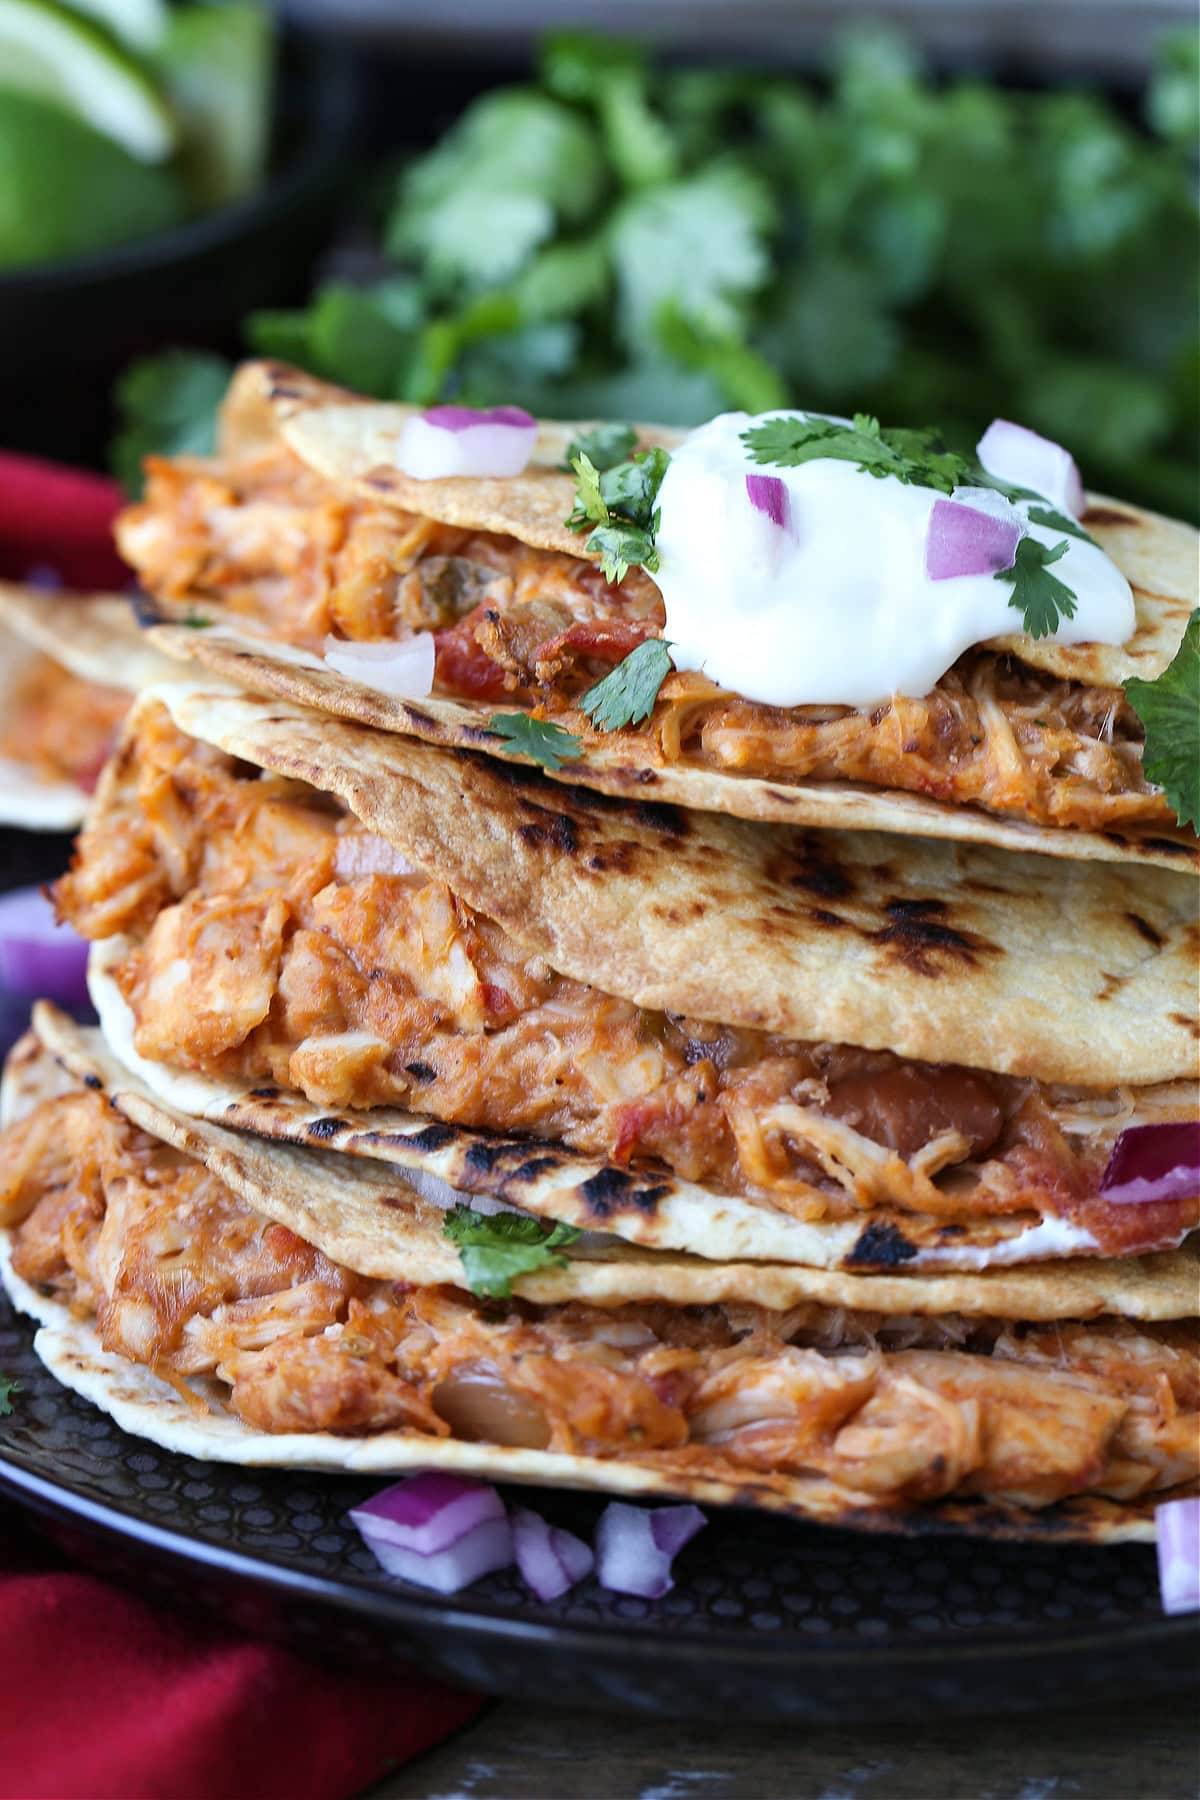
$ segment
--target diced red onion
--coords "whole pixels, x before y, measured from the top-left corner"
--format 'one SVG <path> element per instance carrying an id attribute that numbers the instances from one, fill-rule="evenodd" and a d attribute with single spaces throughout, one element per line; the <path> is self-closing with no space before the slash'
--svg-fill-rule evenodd
<path id="1" fill-rule="evenodd" d="M 437 406 L 407 420 L 401 434 L 396 458 L 399 468 L 413 479 L 424 480 L 456 476 L 516 476 L 524 470 L 533 451 L 538 429 L 536 421 L 524 410 L 513 406 L 500 406 L 484 410 L 447 405 Z"/>
<path id="2" fill-rule="evenodd" d="M 1171 1614 L 1200 1610 L 1200 1499 L 1192 1498 L 1167 1502 L 1157 1507 L 1155 1515 L 1157 1552 L 1161 1599 L 1164 1611 Z"/>
<path id="3" fill-rule="evenodd" d="M 334 868 L 339 881 L 350 881 L 375 874 L 394 875 L 407 875 L 421 873 L 395 844 L 376 834 L 359 830 L 350 832 L 337 840 Z"/>
<path id="4" fill-rule="evenodd" d="M 419 632 L 404 640 L 377 642 L 359 642 L 327 636 L 324 647 L 324 660 L 328 666 L 351 679 L 396 697 L 416 699 L 427 698 L 432 691 L 436 657 L 436 647 L 433 632 Z"/>
<path id="5" fill-rule="evenodd" d="M 38 888 L 28 887 L 0 895 L 0 986 L 13 996 L 50 998 L 70 1007 L 79 1007 L 87 1003 L 86 971 L 89 945 L 69 926 L 57 924 L 51 903 Z"/>
<path id="6" fill-rule="evenodd" d="M 600 1585 L 611 1591 L 655 1599 L 664 1596 L 674 1585 L 669 1571 L 678 1551 L 707 1524 L 701 1509 L 690 1505 L 646 1509 L 615 1501 L 604 1509 L 596 1533 L 596 1574 Z"/>
<path id="7" fill-rule="evenodd" d="M 1049 500 L 1056 508 L 1078 519 L 1085 512 L 1086 500 L 1078 467 L 1068 451 L 1062 446 L 1008 420 L 997 419 L 992 422 L 977 445 L 977 455 L 983 468 L 1000 479 L 1030 489 Z"/>
<path id="8" fill-rule="evenodd" d="M 1130 1126 L 1119 1134 L 1101 1180 L 1100 1191 L 1104 1198 L 1120 1205 L 1189 1199 L 1200 1193 L 1200 1120 Z"/>
<path id="9" fill-rule="evenodd" d="M 1012 518 L 998 516 L 990 509 L 986 510 L 951 499 L 938 499 L 931 509 L 926 541 L 925 571 L 929 579 L 936 581 L 964 576 L 996 573 L 1012 566 L 1025 528 L 1014 508 Z"/>
<path id="10" fill-rule="evenodd" d="M 550 1525 L 539 1513 L 524 1508 L 515 1510 L 512 1516 L 513 1543 L 517 1567 L 526 1584 L 540 1601 L 547 1603 L 557 1599 L 590 1573 L 595 1561 L 592 1549 L 577 1536 Z"/>
<path id="11" fill-rule="evenodd" d="M 456 1593 L 487 1573 L 510 1566 L 513 1561 L 512 1531 L 502 1499 L 493 1486 L 447 1473 L 427 1472 L 393 1485 L 349 1513 L 365 1542 L 389 1574 L 441 1593 Z"/>
<path id="12" fill-rule="evenodd" d="M 788 490 L 782 478 L 748 473 L 745 477 L 746 494 L 752 507 L 762 513 L 781 529 L 787 529 L 790 511 Z"/>

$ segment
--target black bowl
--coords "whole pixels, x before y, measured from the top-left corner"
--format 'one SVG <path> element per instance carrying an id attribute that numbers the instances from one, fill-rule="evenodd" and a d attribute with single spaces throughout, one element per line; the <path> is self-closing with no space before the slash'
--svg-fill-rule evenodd
<path id="1" fill-rule="evenodd" d="M 18 269 L 0 276 L 0 441 L 6 447 L 82 462 L 101 462 L 111 425 L 108 394 L 115 377 L 130 359 L 171 345 L 196 345 L 237 353 L 241 318 L 255 308 L 302 300 L 312 263 L 330 235 L 349 164 L 359 94 L 355 59 L 335 42 L 287 30 L 281 35 L 272 170 L 266 182 L 247 199 L 163 232 L 80 257 Z"/>

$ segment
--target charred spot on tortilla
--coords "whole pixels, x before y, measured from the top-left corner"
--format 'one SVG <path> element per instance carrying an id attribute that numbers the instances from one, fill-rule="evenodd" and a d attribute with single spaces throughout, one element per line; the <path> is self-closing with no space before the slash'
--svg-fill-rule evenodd
<path id="1" fill-rule="evenodd" d="M 844 929 L 848 922 L 841 916 L 823 908 L 814 908 L 809 910 L 806 916 L 814 923 L 829 929 Z"/>
<path id="2" fill-rule="evenodd" d="M 933 953 L 940 952 L 970 967 L 976 966 L 978 952 L 997 950 L 996 946 L 973 940 L 951 926 L 942 923 L 938 916 L 946 911 L 945 902 L 935 900 L 909 900 L 893 898 L 884 905 L 890 924 L 866 935 L 881 945 L 893 949 L 895 956 L 915 973 L 937 978 L 943 971 L 940 961 Z"/>
<path id="3" fill-rule="evenodd" d="M 847 1267 L 870 1265 L 893 1268 L 913 1259 L 919 1254 L 918 1247 L 911 1244 L 898 1227 L 890 1222 L 872 1221 L 862 1232 L 847 1259 Z"/>
<path id="4" fill-rule="evenodd" d="M 1160 949 L 1165 941 L 1163 935 L 1152 925 L 1138 914 L 1132 911 L 1127 911 L 1125 916 L 1141 937 L 1155 949 Z"/>
<path id="5" fill-rule="evenodd" d="M 93 1090 L 98 1091 L 102 1089 L 102 1083 L 99 1077 L 93 1073 L 88 1072 L 83 1078 L 84 1085 Z"/>
<path id="6" fill-rule="evenodd" d="M 310 1121 L 305 1127 L 307 1135 L 320 1141 L 330 1140 L 348 1127 L 346 1121 L 336 1117 L 327 1116 Z"/>
<path id="7" fill-rule="evenodd" d="M 845 900 L 853 894 L 853 883 L 846 871 L 836 863 L 822 858 L 819 846 L 807 838 L 800 838 L 795 845 L 784 849 L 767 863 L 767 877 L 779 885 L 798 888 L 820 900 Z"/>
<path id="8" fill-rule="evenodd" d="M 436 1080 L 437 1074 L 436 1070 L 429 1064 L 421 1061 L 415 1061 L 404 1065 L 405 1072 L 415 1080 L 423 1084 L 427 1084 Z"/>
<path id="9" fill-rule="evenodd" d="M 1097 998 L 1103 1001 L 1109 999 L 1125 985 L 1127 977 L 1102 970 L 1102 985 L 1097 991 Z"/>
<path id="10" fill-rule="evenodd" d="M 552 815 L 549 824 L 533 822 L 517 827 L 516 836 L 530 847 L 549 847 L 568 855 L 574 855 L 578 849 L 578 835 L 575 824 L 567 814 Z"/>
<path id="11" fill-rule="evenodd" d="M 1200 1039 L 1200 1020 L 1180 1012 L 1172 1012 L 1167 1015 L 1171 1023 L 1177 1024 L 1189 1032 L 1195 1038 Z"/>
<path id="12" fill-rule="evenodd" d="M 249 1090 L 249 1097 L 264 1100 L 273 1100 L 279 1098 L 280 1090 L 273 1086 L 262 1086 Z"/>
<path id="13" fill-rule="evenodd" d="M 677 806 L 668 803 L 643 801 L 637 803 L 635 813 L 637 823 L 651 830 L 666 836 L 681 838 L 687 835 L 691 828 L 686 814 Z"/>
<path id="14" fill-rule="evenodd" d="M 627 1201 L 629 1190 L 636 1185 L 635 1178 L 625 1171 L 610 1166 L 601 1169 L 582 1183 L 578 1191 L 585 1204 L 597 1218 L 605 1218 L 620 1204 Z"/>
<path id="15" fill-rule="evenodd" d="M 559 1165 L 559 1158 L 552 1155 L 545 1155 L 528 1160 L 512 1171 L 507 1179 L 510 1184 L 532 1183 L 541 1176 L 553 1172 Z"/>
<path id="16" fill-rule="evenodd" d="M 448 1125 L 439 1124 L 425 1127 L 409 1136 L 401 1136 L 392 1140 L 402 1142 L 414 1149 L 424 1152 L 433 1152 L 447 1147 L 457 1140 L 459 1134 L 456 1128 Z M 366 1134 L 377 1141 L 383 1141 L 384 1134 Z"/>

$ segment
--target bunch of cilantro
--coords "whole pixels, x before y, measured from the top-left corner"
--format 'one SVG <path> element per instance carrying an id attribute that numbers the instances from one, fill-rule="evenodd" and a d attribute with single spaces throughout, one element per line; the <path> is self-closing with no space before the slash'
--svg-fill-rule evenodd
<path id="1" fill-rule="evenodd" d="M 326 284 L 303 311 L 255 315 L 247 324 L 248 346 L 385 398 L 519 404 L 549 414 L 694 422 L 731 407 L 759 411 L 783 404 L 938 423 L 950 446 L 968 450 L 992 416 L 1012 416 L 1071 446 L 1091 483 L 1187 516 L 1196 514 L 1200 357 L 1195 300 L 1200 264 L 1195 188 L 1198 38 L 1192 33 L 1166 40 L 1139 124 L 1085 91 L 1015 92 L 972 79 L 935 84 L 902 41 L 874 29 L 845 39 L 825 89 L 773 74 L 655 67 L 637 47 L 578 34 L 556 35 L 544 46 L 533 85 L 495 89 L 472 104 L 438 145 L 402 170 L 386 215 L 379 277 L 365 285 Z"/>

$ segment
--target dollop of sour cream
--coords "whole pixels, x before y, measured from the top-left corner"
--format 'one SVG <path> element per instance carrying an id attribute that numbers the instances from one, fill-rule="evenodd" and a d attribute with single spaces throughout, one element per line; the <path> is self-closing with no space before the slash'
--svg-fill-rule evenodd
<path id="1" fill-rule="evenodd" d="M 721 415 L 695 431 L 674 451 L 658 495 L 658 582 L 665 604 L 665 632 L 676 668 L 701 671 L 721 686 L 755 701 L 786 707 L 809 704 L 872 705 L 897 694 L 924 696 L 968 647 L 1023 630 L 1021 613 L 1010 604 L 1012 585 L 987 573 L 932 580 L 925 571 L 931 509 L 944 493 L 860 472 L 850 461 L 812 460 L 794 468 L 763 467 L 752 461 L 741 434 L 767 418 L 817 416 L 784 411 L 756 416 L 740 412 Z M 1135 629 L 1134 603 L 1129 583 L 1103 551 L 1089 542 L 1028 521 L 1029 501 L 1016 506 L 1028 535 L 1051 547 L 1066 539 L 1068 548 L 1051 572 L 1076 594 L 1076 615 L 1060 619 L 1052 640 L 1065 645 L 1087 642 L 1123 643 Z M 783 525 L 750 502 L 747 474 L 778 476 L 787 488 Z M 1000 510 L 969 489 L 954 497 L 981 510 Z"/>

